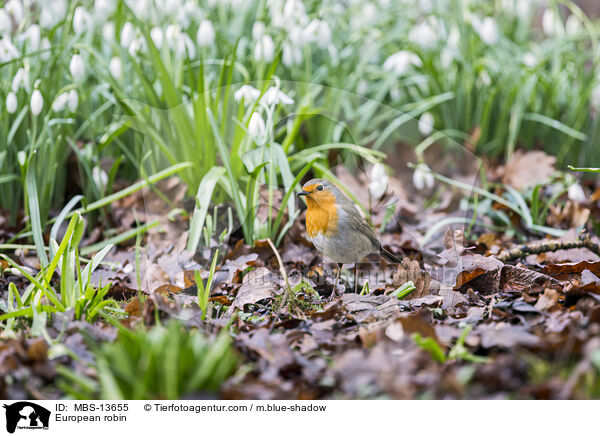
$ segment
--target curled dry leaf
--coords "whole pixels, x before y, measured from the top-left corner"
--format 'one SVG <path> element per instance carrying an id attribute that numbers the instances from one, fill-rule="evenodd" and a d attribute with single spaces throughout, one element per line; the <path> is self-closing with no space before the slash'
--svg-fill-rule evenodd
<path id="1" fill-rule="evenodd" d="M 252 304 L 262 300 L 273 298 L 277 293 L 280 287 L 279 282 L 276 282 L 271 271 L 264 267 L 262 267 L 251 271 L 244 277 L 242 285 L 239 289 L 235 299 L 228 310 L 228 314 L 231 314 L 236 308 L 242 310 L 246 304 Z"/>
<path id="2" fill-rule="evenodd" d="M 545 274 L 512 265 L 503 265 L 502 267 L 486 271 L 472 278 L 467 276 L 469 281 L 457 283 L 455 289 L 466 291 L 469 287 L 483 295 L 488 295 L 500 292 L 520 292 L 537 287 L 550 286 L 560 286 L 560 283 L 555 279 Z"/>

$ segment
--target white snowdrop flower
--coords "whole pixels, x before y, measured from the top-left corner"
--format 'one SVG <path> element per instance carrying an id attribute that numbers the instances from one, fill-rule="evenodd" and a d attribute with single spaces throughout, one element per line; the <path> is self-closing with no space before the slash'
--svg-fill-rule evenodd
<path id="1" fill-rule="evenodd" d="M 284 93 L 279 89 L 275 87 L 270 87 L 264 94 L 260 99 L 260 103 L 267 106 L 273 106 L 279 104 L 293 104 L 294 100 Z"/>
<path id="2" fill-rule="evenodd" d="M 178 9 L 176 16 L 176 22 L 180 24 L 184 28 L 188 28 L 192 22 L 197 22 L 202 15 L 203 11 L 194 1 L 186 1 L 182 7 Z"/>
<path id="3" fill-rule="evenodd" d="M 52 109 L 54 112 L 58 112 L 63 111 L 67 104 L 68 98 L 68 92 L 64 92 L 57 96 L 52 104 Z"/>
<path id="4" fill-rule="evenodd" d="M 180 57 L 186 54 L 191 58 L 195 57 L 195 47 L 191 39 L 187 33 L 182 32 L 180 27 L 177 25 L 170 25 L 166 27 L 165 36 L 165 40 L 169 48 L 174 51 Z"/>
<path id="5" fill-rule="evenodd" d="M 262 117 L 258 112 L 254 112 L 251 117 L 249 121 L 248 129 L 248 133 L 257 144 L 260 145 L 264 144 L 266 137 L 266 126 L 264 121 Z"/>
<path id="6" fill-rule="evenodd" d="M 86 31 L 90 26 L 92 20 L 91 16 L 87 10 L 83 6 L 79 6 L 74 10 L 73 21 L 73 29 L 75 34 L 79 35 Z"/>
<path id="7" fill-rule="evenodd" d="M 459 27 L 453 26 L 451 28 L 447 39 L 446 46 L 452 49 L 458 49 L 460 41 L 460 32 L 458 28 Z"/>
<path id="8" fill-rule="evenodd" d="M 49 29 L 55 26 L 66 17 L 68 10 L 68 5 L 66 0 L 53 0 L 51 1 L 44 2 L 44 6 L 41 8 L 39 22 L 40 26 L 45 29 Z"/>
<path id="9" fill-rule="evenodd" d="M 561 20 L 559 16 L 558 17 L 553 8 L 547 8 L 544 12 L 542 18 L 542 27 L 544 32 L 547 36 L 551 36 L 560 35 L 563 33 L 563 25 Z"/>
<path id="10" fill-rule="evenodd" d="M 302 21 L 306 16 L 304 5 L 301 0 L 287 0 L 283 8 L 283 19 L 288 22 L 293 21 Z"/>
<path id="11" fill-rule="evenodd" d="M 434 177 L 431 172 L 430 168 L 424 163 L 419 163 L 415 169 L 413 175 L 413 183 L 416 189 L 420 191 L 424 189 L 431 189 L 434 185 Z"/>
<path id="12" fill-rule="evenodd" d="M 516 16 L 518 16 L 521 20 L 525 20 L 529 19 L 535 2 L 531 1 L 515 0 L 515 5 L 514 7 Z"/>
<path id="13" fill-rule="evenodd" d="M 100 188 L 100 191 L 104 191 L 108 182 L 108 176 L 106 172 L 100 167 L 98 166 L 94 166 L 92 170 L 92 178 L 96 186 Z"/>
<path id="14" fill-rule="evenodd" d="M 183 6 L 182 1 L 178 0 L 154 0 L 159 10 L 166 15 L 175 15 Z"/>
<path id="15" fill-rule="evenodd" d="M 122 78 L 122 61 L 120 57 L 116 57 L 111 58 L 109 65 L 109 69 L 110 73 L 114 78 L 118 80 Z"/>
<path id="16" fill-rule="evenodd" d="M 302 63 L 302 53 L 301 49 L 297 46 L 292 45 L 290 42 L 287 41 L 282 44 L 282 61 L 283 65 L 289 68 L 293 66 L 293 65 L 297 65 Z"/>
<path id="17" fill-rule="evenodd" d="M 383 65 L 383 70 L 393 72 L 397 75 L 402 76 L 406 74 L 412 66 L 418 67 L 422 66 L 422 62 L 418 55 L 409 51 L 403 50 L 392 55 L 387 58 Z"/>
<path id="18" fill-rule="evenodd" d="M 39 55 L 43 61 L 47 61 L 50 59 L 51 55 L 51 44 L 48 38 L 49 37 L 44 37 L 41 42 L 40 47 L 40 48 L 43 52 Z"/>
<path id="19" fill-rule="evenodd" d="M 272 11 L 270 14 L 270 18 L 271 18 L 270 22 L 271 26 L 278 28 L 284 28 L 285 26 L 285 20 L 283 17 L 282 13 L 279 11 Z"/>
<path id="20" fill-rule="evenodd" d="M 160 50 L 162 48 L 163 42 L 163 32 L 162 28 L 156 26 L 152 28 L 150 32 L 150 36 L 156 48 Z"/>
<path id="21" fill-rule="evenodd" d="M 429 49 L 434 48 L 437 44 L 438 40 L 438 36 L 436 32 L 430 24 L 426 22 L 421 22 L 413 27 L 410 31 L 408 36 L 410 41 L 424 49 Z"/>
<path id="22" fill-rule="evenodd" d="M 370 173 L 369 182 L 369 190 L 371 195 L 374 199 L 378 199 L 382 197 L 386 190 L 389 182 L 389 178 L 386 172 L 384 165 L 380 163 L 376 163 L 372 168 Z"/>
<path id="23" fill-rule="evenodd" d="M 75 54 L 72 58 L 69 67 L 71 75 L 75 81 L 82 81 L 85 76 L 85 67 L 84 62 L 80 54 Z"/>
<path id="24" fill-rule="evenodd" d="M 14 93 L 18 92 L 22 85 L 28 92 L 30 88 L 29 76 L 28 71 L 22 67 L 17 70 L 11 84 L 11 88 Z"/>
<path id="25" fill-rule="evenodd" d="M 175 49 L 177 45 L 177 42 L 179 38 L 180 30 L 178 26 L 172 24 L 167 26 L 165 33 L 165 38 L 168 45 L 171 49 Z"/>
<path id="26" fill-rule="evenodd" d="M 429 112 L 424 112 L 421 116 L 418 122 L 418 129 L 421 134 L 425 137 L 429 136 L 433 132 L 434 126 L 434 119 L 433 115 Z"/>
<path id="27" fill-rule="evenodd" d="M 17 43 L 26 45 L 28 52 L 33 52 L 39 50 L 40 45 L 41 41 L 41 31 L 40 27 L 36 24 L 32 24 L 23 32 L 17 36 Z"/>
<path id="28" fill-rule="evenodd" d="M 215 40 L 215 30 L 211 21 L 206 19 L 201 21 L 198 29 L 197 36 L 197 42 L 200 47 L 209 47 L 213 45 Z"/>
<path id="29" fill-rule="evenodd" d="M 123 26 L 121 32 L 120 40 L 121 44 L 122 47 L 129 48 L 135 37 L 135 30 L 133 24 L 129 22 L 125 22 Z"/>
<path id="30" fill-rule="evenodd" d="M 245 104 L 254 103 L 260 96 L 261 92 L 257 89 L 250 85 L 242 85 L 234 94 L 234 98 L 236 102 L 240 102 L 243 98 Z"/>
<path id="31" fill-rule="evenodd" d="M 454 55 L 452 51 L 447 48 L 443 48 L 440 54 L 440 62 L 441 66 L 445 69 L 449 68 L 452 63 L 454 59 Z"/>
<path id="32" fill-rule="evenodd" d="M 30 51 L 38 51 L 40 47 L 41 41 L 41 30 L 39 25 L 35 24 L 31 24 L 28 28 L 26 34 L 27 32 L 27 37 L 28 47 Z"/>
<path id="33" fill-rule="evenodd" d="M 475 29 L 483 42 L 488 45 L 493 45 L 497 43 L 499 39 L 499 29 L 496 20 L 491 17 L 485 17 L 481 22 L 475 21 L 473 23 Z"/>
<path id="34" fill-rule="evenodd" d="M 288 30 L 287 39 L 291 44 L 297 48 L 304 46 L 308 42 L 312 39 L 306 34 L 306 29 L 300 26 L 296 25 L 292 25 Z M 312 40 L 317 40 L 314 37 Z"/>
<path id="35" fill-rule="evenodd" d="M 527 52 L 523 54 L 522 61 L 524 65 L 531 68 L 535 67 L 537 63 L 537 58 L 534 53 L 530 52 Z"/>
<path id="36" fill-rule="evenodd" d="M 74 89 L 69 91 L 68 95 L 67 104 L 68 107 L 70 112 L 75 112 L 77 108 L 79 103 L 79 99 L 77 91 Z"/>
<path id="37" fill-rule="evenodd" d="M 3 9 L 0 9 L 0 35 L 7 34 L 11 32 L 12 27 L 12 23 L 10 17 L 7 12 Z"/>
<path id="38" fill-rule="evenodd" d="M 326 47 L 330 45 L 332 41 L 332 33 L 328 23 L 322 19 L 318 28 L 318 38 L 319 38 L 317 42 L 320 47 Z"/>
<path id="39" fill-rule="evenodd" d="M 328 46 L 331 42 L 332 33 L 328 24 L 324 20 L 313 19 L 306 28 L 304 33 L 307 37 L 310 42 L 316 42 L 320 47 L 324 48 Z"/>
<path id="40" fill-rule="evenodd" d="M 49 29 L 53 27 L 55 25 L 54 21 L 54 17 L 49 9 L 50 8 L 42 8 L 42 9 L 40 13 L 38 21 L 41 27 L 45 29 Z"/>
<path id="41" fill-rule="evenodd" d="M 262 37 L 266 30 L 266 28 L 265 24 L 261 21 L 257 21 L 253 24 L 252 31 L 252 38 L 256 41 L 260 39 Z"/>
<path id="42" fill-rule="evenodd" d="M 25 13 L 24 7 L 20 0 L 9 0 L 5 5 L 5 9 L 8 14 L 12 16 L 18 27 L 22 21 L 24 17 Z"/>
<path id="43" fill-rule="evenodd" d="M 361 13 L 362 18 L 360 19 L 362 23 L 367 24 L 374 22 L 377 17 L 377 11 L 376 6 L 369 2 L 366 2 L 363 7 Z"/>
<path id="44" fill-rule="evenodd" d="M 36 116 L 40 114 L 42 110 L 43 106 L 43 97 L 41 93 L 38 89 L 35 89 L 32 94 L 30 104 L 31 111 L 34 116 Z"/>
<path id="45" fill-rule="evenodd" d="M 256 62 L 264 62 L 269 63 L 273 61 L 275 53 L 275 49 L 273 41 L 270 35 L 265 34 L 256 42 L 254 50 L 254 58 Z"/>
<path id="46" fill-rule="evenodd" d="M 154 5 L 152 5 L 150 0 L 131 0 L 126 2 L 127 4 L 138 18 L 143 21 L 149 19 L 151 15 L 155 9 Z M 161 8 L 156 8 L 159 10 Z"/>
<path id="47" fill-rule="evenodd" d="M 572 201 L 577 203 L 581 203 L 586 201 L 586 197 L 585 193 L 583 189 L 579 183 L 574 183 L 569 187 L 568 192 L 568 198 Z"/>
<path id="48" fill-rule="evenodd" d="M 578 34 L 580 32 L 582 25 L 581 27 L 581 22 L 575 15 L 571 14 L 567 19 L 566 21 L 565 28 L 566 34 L 570 36 L 574 36 Z"/>
<path id="49" fill-rule="evenodd" d="M 485 86 L 490 86 L 491 84 L 491 78 L 488 73 L 487 70 L 482 70 L 479 74 L 478 76 L 477 83 L 476 83 L 478 87 Z"/>
<path id="50" fill-rule="evenodd" d="M 191 59 L 196 56 L 196 49 L 194 43 L 190 37 L 187 33 L 181 32 L 178 39 L 177 44 L 176 53 L 177 51 L 178 56 L 182 56 L 187 55 Z"/>
<path id="51" fill-rule="evenodd" d="M 525 1 L 521 0 L 502 0 L 500 4 L 502 9 L 506 12 L 514 16 L 518 17 L 522 19 L 526 19 L 529 17 L 530 7 L 536 2 L 529 0 Z"/>
<path id="52" fill-rule="evenodd" d="M 12 43 L 9 36 L 5 35 L 0 41 L 0 63 L 9 62 L 19 57 L 20 54 L 16 47 Z"/>
<path id="53" fill-rule="evenodd" d="M 114 12 L 116 8 L 117 2 L 110 0 L 95 0 L 94 5 L 94 15 L 99 21 L 103 21 Z"/>
<path id="54" fill-rule="evenodd" d="M 9 114 L 12 114 L 16 112 L 18 104 L 17 98 L 15 93 L 10 91 L 7 95 L 6 102 L 6 109 Z"/>
<path id="55" fill-rule="evenodd" d="M 104 40 L 108 42 L 112 42 L 115 38 L 115 25 L 113 21 L 107 21 L 103 24 L 102 29 L 102 36 Z"/>
<path id="56" fill-rule="evenodd" d="M 136 37 L 130 44 L 128 48 L 128 52 L 130 56 L 135 57 L 140 50 L 141 52 L 143 45 L 143 41 L 141 37 Z"/>

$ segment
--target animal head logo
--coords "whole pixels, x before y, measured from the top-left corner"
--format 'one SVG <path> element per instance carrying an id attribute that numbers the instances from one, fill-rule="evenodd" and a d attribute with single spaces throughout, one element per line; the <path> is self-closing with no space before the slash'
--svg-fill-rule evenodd
<path id="1" fill-rule="evenodd" d="M 6 410 L 6 428 L 9 433 L 14 433 L 17 428 L 22 429 L 48 429 L 50 416 L 51 412 L 43 407 L 31 402 L 22 401 L 8 405 L 2 405 Z"/>

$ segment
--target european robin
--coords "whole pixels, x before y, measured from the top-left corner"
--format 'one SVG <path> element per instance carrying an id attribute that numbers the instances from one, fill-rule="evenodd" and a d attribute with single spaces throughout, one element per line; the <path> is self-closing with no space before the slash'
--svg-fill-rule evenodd
<path id="1" fill-rule="evenodd" d="M 355 264 L 368 255 L 374 253 L 378 253 L 389 261 L 396 263 L 402 262 L 400 258 L 383 248 L 375 233 L 356 208 L 355 204 L 340 191 L 332 182 L 322 179 L 313 179 L 305 183 L 298 196 L 305 196 L 307 204 L 306 221 L 306 227 L 309 238 L 316 248 L 323 253 L 325 257 L 339 264 Z M 339 267 L 333 292 L 337 286 L 341 265 Z M 358 283 L 355 279 L 355 288 Z"/>

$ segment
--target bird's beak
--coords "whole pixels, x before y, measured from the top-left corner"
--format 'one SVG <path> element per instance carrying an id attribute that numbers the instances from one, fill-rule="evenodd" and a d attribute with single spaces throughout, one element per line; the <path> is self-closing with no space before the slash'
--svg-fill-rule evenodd
<path id="1" fill-rule="evenodd" d="M 296 195 L 298 196 L 305 196 L 309 194 L 309 193 L 303 190 Z"/>

